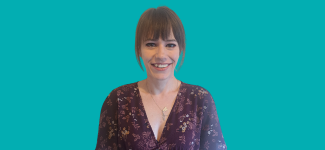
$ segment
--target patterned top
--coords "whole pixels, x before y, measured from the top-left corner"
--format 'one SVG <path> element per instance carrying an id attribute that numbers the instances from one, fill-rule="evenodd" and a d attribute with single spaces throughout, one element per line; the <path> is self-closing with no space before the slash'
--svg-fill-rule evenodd
<path id="1" fill-rule="evenodd" d="M 227 148 L 222 134 L 214 100 L 209 92 L 202 87 L 181 82 L 179 90 L 177 94 L 176 99 L 167 120 L 159 141 L 156 140 L 148 120 L 139 91 L 138 82 L 124 85 L 112 90 L 105 100 L 101 110 L 98 136 L 96 150 L 115 150 L 119 149 L 124 150 L 150 150 L 154 149 L 165 150 L 178 150 L 182 149 L 191 150 L 226 150 Z"/>

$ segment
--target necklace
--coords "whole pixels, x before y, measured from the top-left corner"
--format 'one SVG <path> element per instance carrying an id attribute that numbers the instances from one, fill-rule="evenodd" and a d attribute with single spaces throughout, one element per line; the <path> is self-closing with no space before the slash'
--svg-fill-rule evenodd
<path id="1" fill-rule="evenodd" d="M 147 88 L 154 102 L 154 101 L 158 108 L 162 111 L 162 117 L 164 121 L 165 121 L 167 115 L 165 115 L 165 112 L 168 110 L 167 107 L 164 107 L 163 109 L 160 108 L 154 99 L 150 91 L 149 90 L 148 86 L 147 86 L 147 81 L 146 81 L 146 86 L 147 86 Z M 178 84 L 177 85 L 178 85 Z M 178 87 L 178 86 L 177 87 Z"/>

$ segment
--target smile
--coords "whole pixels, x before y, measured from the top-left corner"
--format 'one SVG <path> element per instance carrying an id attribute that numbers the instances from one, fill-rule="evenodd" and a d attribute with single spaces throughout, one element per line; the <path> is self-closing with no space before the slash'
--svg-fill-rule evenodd
<path id="1" fill-rule="evenodd" d="M 151 64 L 152 66 L 160 68 L 164 68 L 170 65 L 171 65 L 171 63 L 169 64 L 161 64 L 155 63 L 157 64 Z"/>
<path id="2" fill-rule="evenodd" d="M 150 65 L 154 67 L 153 68 L 159 71 L 163 71 L 169 68 L 169 66 L 173 63 L 168 64 L 166 63 L 164 64 L 152 64 Z"/>

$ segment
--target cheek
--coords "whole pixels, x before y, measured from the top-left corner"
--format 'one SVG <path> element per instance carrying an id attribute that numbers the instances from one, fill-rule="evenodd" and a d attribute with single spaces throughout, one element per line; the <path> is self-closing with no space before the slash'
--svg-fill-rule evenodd
<path id="1" fill-rule="evenodd" d="M 179 52 L 174 52 L 176 53 L 173 53 L 171 58 L 175 61 L 176 64 L 177 62 L 180 57 Z"/>

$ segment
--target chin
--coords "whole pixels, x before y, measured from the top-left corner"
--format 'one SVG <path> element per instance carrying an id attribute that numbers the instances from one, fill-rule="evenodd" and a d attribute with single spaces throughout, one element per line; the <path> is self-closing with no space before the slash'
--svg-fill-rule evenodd
<path id="1" fill-rule="evenodd" d="M 165 74 L 163 75 L 153 75 L 153 79 L 154 78 L 158 80 L 164 80 L 169 78 L 170 76 L 170 74 Z"/>

